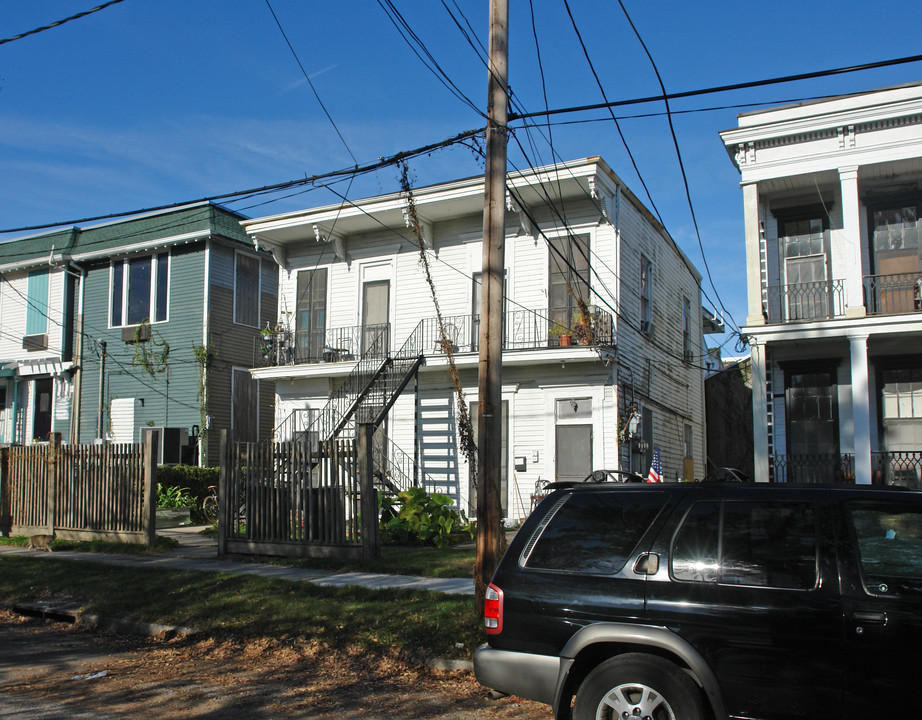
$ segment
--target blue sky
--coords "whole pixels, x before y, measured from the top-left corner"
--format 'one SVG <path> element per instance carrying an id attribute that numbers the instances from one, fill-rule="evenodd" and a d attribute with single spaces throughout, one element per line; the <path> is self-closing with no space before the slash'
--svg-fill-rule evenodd
<path id="1" fill-rule="evenodd" d="M 480 115 L 448 91 L 410 50 L 376 0 L 270 0 L 278 19 L 344 141 L 329 122 L 288 47 L 265 0 L 125 0 L 102 11 L 0 47 L 0 230 L 72 220 L 191 200 L 301 178 L 370 161 L 484 125 Z M 919 12 L 913 3 L 879 0 L 874 3 L 778 0 L 772 3 L 623 0 L 671 93 L 921 54 L 919 42 L 908 28 Z M 675 115 L 674 122 L 688 177 L 707 263 L 721 299 L 738 324 L 745 321 L 745 278 L 740 180 L 717 134 L 734 126 L 743 107 Z M 535 42 L 536 35 L 551 109 L 603 102 L 561 0 L 510 0 L 510 83 L 518 106 L 531 113 L 545 108 Z M 669 232 L 699 269 L 704 270 L 665 116 L 624 117 L 663 111 L 662 103 L 617 109 L 625 138 Z M 481 109 L 486 103 L 486 68 L 452 21 L 445 5 L 486 44 L 488 0 L 391 0 L 461 92 Z M 570 7 L 609 101 L 658 94 L 657 77 L 617 3 L 570 0 Z M 859 91 L 922 79 L 922 62 L 890 68 L 672 102 L 673 112 L 753 103 L 782 104 L 804 98 Z M 646 195 L 607 112 L 560 116 L 552 127 L 554 151 L 562 159 L 601 155 L 643 201 Z M 0 40 L 92 8 L 102 0 L 0 3 Z M 480 174 L 482 162 L 469 148 L 456 147 L 413 160 L 410 167 L 419 185 Z M 227 204 L 252 218 L 336 201 L 334 193 L 315 189 Z M 546 128 L 540 133 L 517 132 L 528 156 L 510 143 L 510 167 L 549 163 L 553 159 Z M 356 180 L 348 190 L 350 199 L 399 190 L 396 169 L 385 169 Z"/>

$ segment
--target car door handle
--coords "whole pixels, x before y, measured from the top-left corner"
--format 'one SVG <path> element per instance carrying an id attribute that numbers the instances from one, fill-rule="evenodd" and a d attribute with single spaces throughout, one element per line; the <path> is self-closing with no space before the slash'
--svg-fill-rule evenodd
<path id="1" fill-rule="evenodd" d="M 851 615 L 856 622 L 861 623 L 875 625 L 886 625 L 887 621 L 887 616 L 885 612 L 856 611 Z"/>

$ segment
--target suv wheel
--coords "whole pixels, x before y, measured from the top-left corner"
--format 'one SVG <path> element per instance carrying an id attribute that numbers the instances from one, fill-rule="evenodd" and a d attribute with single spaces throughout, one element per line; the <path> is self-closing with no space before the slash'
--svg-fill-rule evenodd
<path id="1" fill-rule="evenodd" d="M 674 664 L 655 656 L 633 653 L 608 659 L 590 672 L 579 688 L 573 711 L 573 720 L 616 720 L 620 718 L 643 720 L 701 720 L 704 716 L 700 693 L 693 680 Z"/>

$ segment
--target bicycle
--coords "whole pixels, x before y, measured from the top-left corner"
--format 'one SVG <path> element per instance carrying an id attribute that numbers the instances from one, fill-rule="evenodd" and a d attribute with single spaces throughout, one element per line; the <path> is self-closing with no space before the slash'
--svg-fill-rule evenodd
<path id="1" fill-rule="evenodd" d="M 212 524 L 216 523 L 218 518 L 218 507 L 217 486 L 207 486 L 210 493 L 203 501 L 202 507 L 203 513 L 207 521 Z"/>

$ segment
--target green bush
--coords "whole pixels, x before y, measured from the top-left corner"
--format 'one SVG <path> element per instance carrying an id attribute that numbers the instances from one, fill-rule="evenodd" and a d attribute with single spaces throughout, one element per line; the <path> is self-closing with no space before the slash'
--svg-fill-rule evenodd
<path id="1" fill-rule="evenodd" d="M 164 487 L 161 483 L 157 483 L 157 507 L 162 509 L 183 508 L 191 508 L 196 507 L 197 501 L 195 497 L 190 494 L 189 488 L 183 488 L 175 486 Z"/>
<path id="2" fill-rule="evenodd" d="M 206 496 L 210 494 L 208 486 L 212 485 L 218 486 L 219 468 L 207 468 L 183 465 L 163 465 L 157 467 L 157 481 L 166 487 L 176 487 L 187 488 L 192 496 L 197 499 L 199 507 Z"/>
<path id="3" fill-rule="evenodd" d="M 384 544 L 431 544 L 443 549 L 460 535 L 474 537 L 474 527 L 462 512 L 456 510 L 451 506 L 455 503 L 450 497 L 436 493 L 430 494 L 421 488 L 413 488 L 401 492 L 395 497 L 381 496 L 380 503 L 382 507 L 381 537 Z"/>

